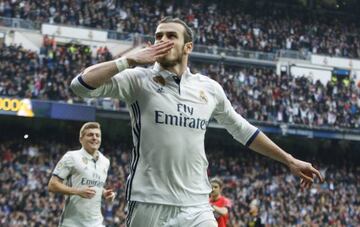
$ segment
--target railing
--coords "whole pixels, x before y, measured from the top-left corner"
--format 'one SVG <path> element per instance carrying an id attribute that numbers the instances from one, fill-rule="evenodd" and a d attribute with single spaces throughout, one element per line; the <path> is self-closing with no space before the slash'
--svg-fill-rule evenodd
<path id="1" fill-rule="evenodd" d="M 263 60 L 275 61 L 276 59 L 277 54 L 275 53 L 270 53 L 254 51 L 245 50 L 241 49 L 221 48 L 220 48 L 216 46 L 196 45 L 195 43 L 193 52 L 207 53 L 210 54 L 225 56 L 234 57 L 254 59 Z"/>
<path id="2" fill-rule="evenodd" d="M 278 53 L 278 57 L 285 58 L 297 59 L 304 60 L 310 60 L 311 58 L 311 52 L 309 51 L 303 51 L 285 50 L 279 50 Z"/>
<path id="3" fill-rule="evenodd" d="M 14 18 L 0 17 L 0 26 L 11 27 L 16 28 L 31 29 L 36 30 L 40 30 L 41 26 L 41 23 L 33 22 L 34 21 L 25 20 L 17 18 Z"/>
<path id="4" fill-rule="evenodd" d="M 120 40 L 125 41 L 133 41 L 135 34 L 133 33 L 123 32 L 119 32 L 110 30 L 109 32 L 108 30 L 108 39 Z"/>
<path id="5" fill-rule="evenodd" d="M 134 46 L 135 45 L 143 43 L 147 43 L 149 41 L 153 43 L 154 41 L 154 37 L 149 35 L 146 35 L 138 33 L 120 32 L 109 30 L 108 33 L 108 39 L 112 39 L 124 41 L 129 41 L 134 42 Z"/>

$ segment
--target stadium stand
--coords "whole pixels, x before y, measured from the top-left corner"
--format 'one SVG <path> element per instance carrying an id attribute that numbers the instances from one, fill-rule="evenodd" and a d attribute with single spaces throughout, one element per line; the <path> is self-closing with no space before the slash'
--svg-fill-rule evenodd
<path id="1" fill-rule="evenodd" d="M 360 102 L 359 90 L 352 79 L 349 84 L 330 81 L 325 85 L 318 81 L 314 81 L 309 77 L 296 77 L 286 74 L 280 75 L 276 75 L 273 69 L 250 67 L 232 67 L 219 64 L 217 65 L 202 65 L 193 67 L 193 72 L 200 72 L 211 77 L 216 80 L 222 85 L 235 109 L 239 113 L 246 118 L 266 122 L 281 122 L 293 124 L 299 124 L 311 126 L 324 126 L 350 128 L 358 128 L 360 124 L 359 112 Z"/>
<path id="2" fill-rule="evenodd" d="M 40 51 L 40 54 L 30 51 L 24 49 L 20 46 L 4 46 L 0 51 L 1 82 L 0 95 L 32 98 L 48 100 L 56 100 L 68 102 L 73 102 L 74 96 L 70 94 L 69 88 L 69 84 L 72 78 L 84 67 L 97 62 L 113 59 L 111 55 L 105 47 L 98 50 L 96 57 L 92 58 L 90 54 L 85 47 L 77 47 L 70 44 L 67 46 L 56 46 L 54 47 L 45 42 Z"/>
<path id="3" fill-rule="evenodd" d="M 314 15 L 310 17 L 305 13 L 299 13 L 285 14 L 286 10 L 272 9 L 265 6 L 252 14 L 246 14 L 241 7 L 235 7 L 231 4 L 224 5 L 214 1 L 186 1 L 182 2 L 172 1 L 71 1 L 19 1 L 21 2 L 6 0 L 0 6 L 0 16 L 19 18 L 40 23 L 50 23 L 89 27 L 119 32 L 138 33 L 151 36 L 160 18 L 168 15 L 182 17 L 194 29 L 196 36 L 195 44 L 267 52 L 274 52 L 281 49 L 294 50 L 300 50 L 306 52 L 353 58 L 360 58 L 360 47 L 359 28 L 355 23 L 349 23 L 345 20 L 340 20 L 332 15 Z"/>
<path id="4" fill-rule="evenodd" d="M 193 62 L 191 68 L 193 72 L 199 72 L 216 80 L 223 86 L 236 111 L 247 119 L 268 122 L 280 122 L 312 126 L 324 126 L 342 128 L 360 128 L 360 92 L 352 79 L 349 84 L 329 81 L 326 85 L 307 77 L 294 77 L 290 75 L 277 76 L 273 69 L 254 67 L 238 67 L 221 64 L 204 64 Z M 0 78 L 0 95 L 50 100 L 56 100 L 70 103 L 77 102 L 86 102 L 91 105 L 101 105 L 101 100 L 81 100 L 70 92 L 69 87 L 71 79 L 87 65 L 112 59 L 111 55 L 105 47 L 98 50 L 95 58 L 90 56 L 85 47 L 77 47 L 73 45 L 52 47 L 54 45 L 44 44 L 39 54 L 25 50 L 18 46 L 6 46 L 0 50 Z M 118 111 L 121 105 L 116 100 L 111 107 Z"/>

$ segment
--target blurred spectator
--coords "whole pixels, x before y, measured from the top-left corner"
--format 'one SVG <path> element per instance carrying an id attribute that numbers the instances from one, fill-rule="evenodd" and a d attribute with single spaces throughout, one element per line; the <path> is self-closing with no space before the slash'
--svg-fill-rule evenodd
<path id="1" fill-rule="evenodd" d="M 229 210 L 231 207 L 231 202 L 229 199 L 222 195 L 223 183 L 221 179 L 216 177 L 209 180 L 212 188 L 212 190 L 209 197 L 209 201 L 213 209 L 213 212 L 219 227 L 226 227 L 229 217 Z"/>

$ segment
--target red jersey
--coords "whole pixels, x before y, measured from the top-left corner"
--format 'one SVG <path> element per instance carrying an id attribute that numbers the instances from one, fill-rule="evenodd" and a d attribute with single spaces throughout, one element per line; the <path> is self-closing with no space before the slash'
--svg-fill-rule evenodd
<path id="1" fill-rule="evenodd" d="M 230 200 L 225 197 L 220 195 L 218 199 L 215 201 L 211 200 L 211 197 L 210 200 L 210 204 L 219 207 L 227 207 L 229 209 L 231 207 L 231 203 Z M 226 227 L 227 222 L 229 218 L 229 211 L 227 215 L 223 216 L 220 215 L 215 212 L 214 213 L 215 217 L 218 223 L 218 227 Z"/>

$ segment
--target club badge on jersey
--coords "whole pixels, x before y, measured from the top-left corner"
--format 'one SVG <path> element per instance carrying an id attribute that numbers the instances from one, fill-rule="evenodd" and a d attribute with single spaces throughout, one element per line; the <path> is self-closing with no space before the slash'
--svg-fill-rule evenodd
<path id="1" fill-rule="evenodd" d="M 86 157 L 82 157 L 82 160 L 85 165 L 89 164 L 88 163 L 88 159 Z"/>
<path id="2" fill-rule="evenodd" d="M 163 86 L 165 86 L 165 79 L 161 76 L 157 76 L 153 77 L 153 80 L 157 83 Z"/>
<path id="3" fill-rule="evenodd" d="M 206 104 L 208 103 L 208 98 L 203 90 L 200 90 L 200 100 Z"/>

